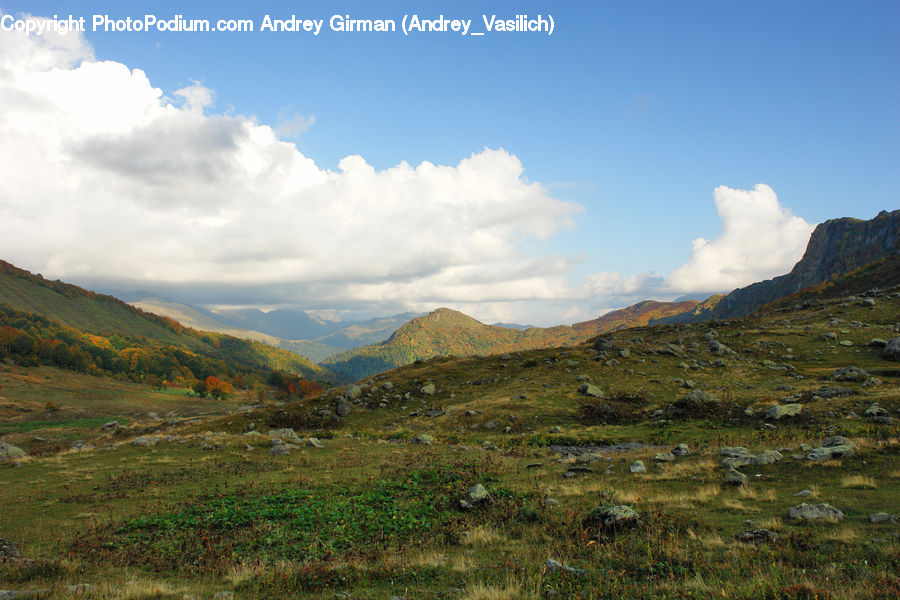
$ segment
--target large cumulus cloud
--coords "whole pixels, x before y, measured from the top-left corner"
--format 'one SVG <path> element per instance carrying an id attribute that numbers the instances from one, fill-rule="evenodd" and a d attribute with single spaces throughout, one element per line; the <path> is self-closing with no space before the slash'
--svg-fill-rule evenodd
<path id="1" fill-rule="evenodd" d="M 690 261 L 667 277 L 655 274 L 596 273 L 576 282 L 570 277 L 581 257 L 538 255 L 525 249 L 572 226 L 582 207 L 556 199 L 541 184 L 527 180 L 520 159 L 502 149 L 481 149 L 453 165 L 403 163 L 378 171 L 361 156 L 346 156 L 335 170 L 323 169 L 283 138 L 299 135 L 316 121 L 313 117 L 290 117 L 274 129 L 249 117 L 213 113 L 214 93 L 197 81 L 166 96 L 142 71 L 114 61 L 97 61 L 81 34 L 30 36 L 0 32 L 0 256 L 46 276 L 125 289 L 149 289 L 194 303 L 277 305 L 342 309 L 376 313 L 452 306 L 485 320 L 524 321 L 545 324 L 594 318 L 601 310 L 682 291 L 721 290 L 786 271 L 802 253 L 810 225 L 781 208 L 768 186 L 746 191 L 717 188 L 715 198 L 725 229 L 715 241 L 696 240 Z"/>

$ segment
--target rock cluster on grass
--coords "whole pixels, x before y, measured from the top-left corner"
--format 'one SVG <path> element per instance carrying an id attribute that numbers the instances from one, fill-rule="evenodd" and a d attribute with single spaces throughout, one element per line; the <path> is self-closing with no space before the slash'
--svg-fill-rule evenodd
<path id="1" fill-rule="evenodd" d="M 752 543 L 757 545 L 775 541 L 778 537 L 774 531 L 762 528 L 746 530 L 735 535 L 735 539 L 747 543 Z"/>
<path id="2" fill-rule="evenodd" d="M 826 439 L 821 446 L 813 449 L 805 456 L 806 460 L 817 461 L 827 460 L 841 458 L 848 458 L 854 455 L 855 450 L 850 440 L 842 436 L 833 436 Z"/>
<path id="3" fill-rule="evenodd" d="M 805 503 L 802 503 L 788 509 L 788 517 L 795 520 L 818 520 L 839 521 L 843 519 L 844 515 L 842 511 L 826 503 L 822 503 L 813 505 Z"/>
<path id="4" fill-rule="evenodd" d="M 14 544 L 5 539 L 0 538 L 0 560 L 11 559 L 17 559 L 21 558 L 20 552 Z"/>
<path id="5" fill-rule="evenodd" d="M 736 469 L 745 465 L 759 466 L 771 464 L 779 461 L 784 457 L 781 453 L 775 450 L 764 450 L 758 454 L 752 454 L 744 447 L 724 447 L 720 449 L 720 454 L 726 457 L 722 462 L 722 466 L 727 469 Z"/>
<path id="6" fill-rule="evenodd" d="M 864 370 L 855 366 L 847 366 L 836 369 L 833 374 L 832 379 L 843 382 L 864 382 L 870 375 Z"/>

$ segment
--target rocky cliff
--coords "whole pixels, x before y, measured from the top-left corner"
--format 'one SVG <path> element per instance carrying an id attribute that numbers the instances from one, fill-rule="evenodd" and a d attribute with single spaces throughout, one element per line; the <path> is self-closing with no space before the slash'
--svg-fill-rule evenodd
<path id="1" fill-rule="evenodd" d="M 830 220 L 818 225 L 812 234 L 803 257 L 788 274 L 735 290 L 723 298 L 708 315 L 714 319 L 725 319 L 746 316 L 759 307 L 808 287 L 826 282 L 880 259 L 896 254 L 900 251 L 897 244 L 900 227 L 900 209 L 891 212 L 883 211 L 870 221 L 848 218 Z"/>

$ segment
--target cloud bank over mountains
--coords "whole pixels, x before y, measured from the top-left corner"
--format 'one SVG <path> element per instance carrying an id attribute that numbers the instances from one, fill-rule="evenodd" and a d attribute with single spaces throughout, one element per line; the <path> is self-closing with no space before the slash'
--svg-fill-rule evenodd
<path id="1" fill-rule="evenodd" d="M 212 113 L 214 92 L 196 82 L 167 96 L 143 72 L 114 61 L 95 61 L 91 47 L 80 34 L 30 36 L 0 31 L 0 213 L 2 258 L 50 277 L 127 289 L 151 289 L 197 303 L 279 305 L 386 313 L 451 306 L 487 321 L 523 321 L 546 324 L 594 318 L 597 311 L 646 298 L 726 290 L 788 271 L 801 256 L 813 226 L 782 207 L 772 189 L 761 184 L 749 191 L 718 187 L 713 196 L 724 227 L 718 239 L 695 239 L 689 261 L 669 275 L 596 273 L 575 282 L 571 277 L 579 257 L 530 254 L 527 250 L 575 226 L 582 206 L 554 198 L 542 184 L 527 180 L 519 158 L 501 149 L 482 149 L 452 166 L 424 163 L 376 170 L 361 156 L 346 156 L 335 171 L 321 168 L 283 138 L 300 135 L 315 119 L 296 115 L 273 129 L 248 117 Z"/>

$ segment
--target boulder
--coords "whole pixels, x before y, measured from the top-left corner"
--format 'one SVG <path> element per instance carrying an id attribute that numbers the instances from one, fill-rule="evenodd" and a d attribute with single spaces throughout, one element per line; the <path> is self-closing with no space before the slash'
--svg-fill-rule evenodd
<path id="1" fill-rule="evenodd" d="M 724 479 L 724 484 L 727 485 L 738 487 L 746 485 L 748 479 L 746 475 L 734 469 L 731 469 L 726 472 Z"/>
<path id="2" fill-rule="evenodd" d="M 680 443 L 670 452 L 676 456 L 686 456 L 690 454 L 688 446 L 684 443 Z"/>
<path id="3" fill-rule="evenodd" d="M 482 503 L 492 501 L 489 491 L 480 482 L 468 490 L 465 497 L 460 500 L 460 506 L 464 509 L 470 509 Z"/>
<path id="4" fill-rule="evenodd" d="M 708 347 L 708 351 L 713 354 L 720 355 L 727 355 L 732 352 L 730 348 L 717 340 L 714 339 L 709 342 Z"/>
<path id="5" fill-rule="evenodd" d="M 845 516 L 840 510 L 826 503 L 813 505 L 805 503 L 789 508 L 788 517 L 795 520 L 819 520 L 840 521 Z"/>
<path id="6" fill-rule="evenodd" d="M 420 388 L 420 393 L 424 395 L 434 395 L 436 389 L 434 384 L 429 382 L 424 385 Z"/>
<path id="7" fill-rule="evenodd" d="M 850 440 L 842 436 L 833 436 L 826 439 L 822 446 L 815 448 L 805 456 L 806 460 L 818 461 L 842 458 L 848 458 L 854 456 L 855 450 Z"/>
<path id="8" fill-rule="evenodd" d="M 350 404 L 346 402 L 339 402 L 334 412 L 340 417 L 344 417 L 348 416 L 351 412 L 352 408 Z"/>
<path id="9" fill-rule="evenodd" d="M 836 381 L 863 382 L 870 376 L 865 370 L 855 366 L 847 366 L 836 369 L 831 378 Z"/>
<path id="10" fill-rule="evenodd" d="M 773 531 L 760 528 L 758 529 L 747 530 L 735 535 L 735 539 L 741 542 L 759 544 L 770 542 L 777 540 L 777 534 Z"/>
<path id="11" fill-rule="evenodd" d="M 355 400 L 360 398 L 362 394 L 362 390 L 360 386 L 356 385 L 352 385 L 346 390 L 345 397 L 349 400 Z"/>
<path id="12" fill-rule="evenodd" d="M 879 512 L 868 515 L 868 519 L 870 523 L 875 524 L 886 523 L 890 523 L 894 524 L 898 523 L 898 517 L 892 514 L 884 512 Z"/>
<path id="13" fill-rule="evenodd" d="M 115 432 L 119 427 L 118 421 L 110 421 L 102 425 L 102 430 L 108 432 Z"/>
<path id="14" fill-rule="evenodd" d="M 608 531 L 612 531 L 635 525 L 640 521 L 640 514 L 631 507 L 626 505 L 618 505 L 614 506 L 602 506 L 595 509 L 583 519 L 582 525 L 587 528 L 597 528 Z"/>
<path id="15" fill-rule="evenodd" d="M 770 420 L 779 420 L 786 417 L 793 417 L 799 415 L 802 410 L 802 405 L 797 403 L 786 404 L 774 406 L 768 409 L 765 414 L 765 419 Z"/>
<path id="16" fill-rule="evenodd" d="M 602 390 L 598 387 L 592 384 L 588 383 L 583 383 L 577 390 L 582 394 L 590 397 L 599 398 L 603 398 L 604 394 Z"/>
<path id="17" fill-rule="evenodd" d="M 900 361 L 900 337 L 895 337 L 886 343 L 882 352 L 882 358 L 893 361 Z"/>
<path id="18" fill-rule="evenodd" d="M 0 441 L 0 461 L 13 460 L 23 458 L 27 455 L 26 452 L 16 446 Z"/>
<path id="19" fill-rule="evenodd" d="M 646 473 L 647 470 L 642 460 L 637 460 L 630 465 L 629 470 L 631 473 L 635 473 L 637 474 L 642 473 Z"/>
<path id="20" fill-rule="evenodd" d="M 868 418 L 882 417 L 886 417 L 890 416 L 888 411 L 877 404 L 879 403 L 873 403 L 869 408 L 864 411 L 864 416 Z"/>
<path id="21" fill-rule="evenodd" d="M 418 444 L 431 445 L 435 443 L 435 439 L 432 435 L 425 433 L 421 434 L 418 434 L 412 438 L 412 442 Z"/>
<path id="22" fill-rule="evenodd" d="M 291 428 L 283 428 L 279 429 L 272 429 L 268 431 L 268 437 L 282 439 L 284 438 L 293 440 L 298 439 L 297 433 Z"/>
<path id="23" fill-rule="evenodd" d="M 323 443 L 319 439 L 315 437 L 310 437 L 305 442 L 306 446 L 320 449 L 325 447 Z"/>
<path id="24" fill-rule="evenodd" d="M 675 455 L 671 452 L 665 452 L 663 453 L 659 453 L 654 456 L 654 460 L 658 462 L 672 462 L 676 460 Z"/>

